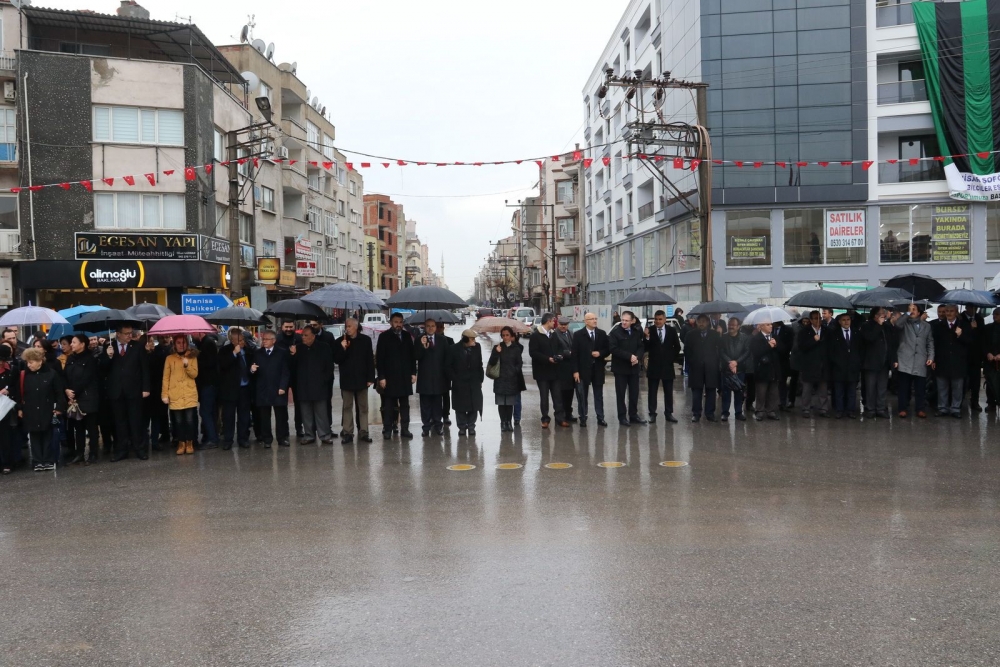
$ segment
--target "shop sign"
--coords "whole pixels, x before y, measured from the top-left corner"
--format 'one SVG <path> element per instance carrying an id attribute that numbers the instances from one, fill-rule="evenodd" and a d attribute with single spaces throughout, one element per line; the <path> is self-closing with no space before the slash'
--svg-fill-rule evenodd
<path id="1" fill-rule="evenodd" d="M 932 218 L 931 260 L 937 262 L 952 262 L 967 261 L 971 259 L 970 247 L 971 233 L 971 213 L 969 205 L 965 204 L 947 205 L 933 205 Z"/>
<path id="2" fill-rule="evenodd" d="M 296 272 L 291 270 L 286 270 L 282 269 L 279 273 L 278 286 L 294 287 L 296 280 Z"/>
<path id="3" fill-rule="evenodd" d="M 231 261 L 231 244 L 229 240 L 210 236 L 201 235 L 199 240 L 201 261 L 228 265 Z"/>
<path id="4" fill-rule="evenodd" d="M 206 315 L 211 314 L 222 308 L 232 305 L 232 303 L 228 297 L 223 294 L 195 294 L 187 293 L 181 295 L 181 314 L 200 315 Z"/>
<path id="5" fill-rule="evenodd" d="M 312 257 L 312 249 L 311 241 L 307 239 L 297 239 L 294 246 L 295 250 L 295 256 L 296 260 L 310 260 Z"/>
<path id="6" fill-rule="evenodd" d="M 766 258 L 766 254 L 767 236 L 744 237 L 730 236 L 730 257 L 733 259 L 762 259 Z"/>
<path id="7" fill-rule="evenodd" d="M 278 281 L 281 269 L 279 260 L 276 258 L 257 258 L 257 282 L 266 285 L 274 285 Z"/>
<path id="8" fill-rule="evenodd" d="M 80 260 L 100 259 L 123 260 L 199 260 L 198 234 L 160 234 L 77 232 L 75 236 L 75 257 Z"/>
<path id="9" fill-rule="evenodd" d="M 233 305 L 242 307 L 246 308 L 250 308 L 250 301 L 249 297 L 244 296 L 233 300 Z"/>
<path id="10" fill-rule="evenodd" d="M 827 248 L 858 248 L 865 247 L 866 221 L 866 213 L 864 209 L 854 210 L 826 211 L 826 238 Z"/>
<path id="11" fill-rule="evenodd" d="M 80 268 L 80 281 L 83 288 L 90 289 L 96 289 L 135 288 L 142 287 L 145 279 L 145 269 L 141 261 L 110 261 L 88 260 L 82 262 Z"/>
<path id="12" fill-rule="evenodd" d="M 296 275 L 300 277 L 315 277 L 317 273 L 316 261 L 312 261 L 298 260 L 296 266 Z"/>

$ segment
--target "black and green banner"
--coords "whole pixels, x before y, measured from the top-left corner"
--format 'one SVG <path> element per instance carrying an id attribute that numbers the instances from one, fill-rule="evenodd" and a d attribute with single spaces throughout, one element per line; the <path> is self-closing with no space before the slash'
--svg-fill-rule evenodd
<path id="1" fill-rule="evenodd" d="M 947 181 L 952 198 L 975 201 L 1000 200 L 1000 58 L 1000 0 L 966 0 L 962 2 L 914 2 L 912 6 L 925 70 L 926 85 Z"/>

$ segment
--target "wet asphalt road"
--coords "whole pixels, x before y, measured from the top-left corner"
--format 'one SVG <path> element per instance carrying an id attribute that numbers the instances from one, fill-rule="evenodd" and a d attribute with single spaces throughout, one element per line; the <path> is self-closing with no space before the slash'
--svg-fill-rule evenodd
<path id="1" fill-rule="evenodd" d="M 211 451 L 181 458 L 163 452 L 144 464 L 133 460 L 42 474 L 20 473 L 0 480 L 0 665 L 996 665 L 1000 648 L 999 424 L 994 417 L 869 423 L 784 417 L 778 422 L 619 427 L 613 420 L 613 385 L 605 388 L 611 428 L 541 430 L 533 386 L 525 396 L 521 432 L 501 435 L 487 380 L 486 420 L 474 440 L 457 436 L 385 442 L 364 445 Z M 457 463 L 477 466 L 470 471 L 449 471 Z M 684 461 L 685 467 L 660 467 L 663 461 Z M 521 469 L 496 469 L 500 463 L 521 463 Z M 688 404 L 678 390 L 678 417 Z M 619 468 L 598 468 L 600 462 L 625 463 Z"/>

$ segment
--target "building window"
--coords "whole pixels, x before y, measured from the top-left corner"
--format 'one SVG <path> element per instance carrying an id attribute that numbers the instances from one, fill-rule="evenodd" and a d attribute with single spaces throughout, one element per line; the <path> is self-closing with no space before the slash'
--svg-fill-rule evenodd
<path id="1" fill-rule="evenodd" d="M 572 241 L 576 240 L 576 233 L 575 218 L 571 217 L 557 218 L 557 227 L 558 239 L 562 241 Z"/>
<path id="2" fill-rule="evenodd" d="M 321 189 L 320 176 L 319 170 L 309 170 L 307 177 L 307 184 L 310 189 L 318 191 Z"/>
<path id="3" fill-rule="evenodd" d="M 157 109 L 141 109 L 134 107 L 93 106 L 94 141 L 151 145 L 184 146 L 183 112 L 177 110 Z"/>
<path id="4" fill-rule="evenodd" d="M 346 248 L 347 244 L 347 233 L 339 233 L 338 238 L 338 243 L 341 248 Z"/>
<path id="5" fill-rule="evenodd" d="M 1000 260 L 1000 203 L 995 203 L 991 202 L 986 204 L 987 235 L 987 241 L 986 256 L 987 260 Z M 14 223 L 16 229 L 16 217 Z M 3 228 L 7 228 L 5 224 Z"/>
<path id="6" fill-rule="evenodd" d="M 656 231 L 657 240 L 657 244 L 659 251 L 659 272 L 662 274 L 669 274 L 673 269 L 671 268 L 673 251 L 671 247 L 671 230 L 668 228 Z"/>
<path id="7" fill-rule="evenodd" d="M 262 241 L 262 252 L 261 256 L 270 258 L 277 257 L 277 252 L 276 241 L 272 240 L 264 239 Z"/>
<path id="8" fill-rule="evenodd" d="M 770 266 L 771 260 L 770 210 L 762 211 L 726 211 L 726 247 L 727 267 L 753 266 Z"/>
<path id="9" fill-rule="evenodd" d="M 335 217 L 332 212 L 324 211 L 323 212 L 323 232 L 326 236 L 335 237 L 337 234 L 337 227 Z"/>
<path id="10" fill-rule="evenodd" d="M 357 195 L 356 182 L 352 180 L 350 181 L 349 182 L 349 191 L 350 195 L 355 196 Z"/>
<path id="11" fill-rule="evenodd" d="M 557 275 L 561 278 L 566 278 L 571 282 L 576 280 L 576 275 L 575 277 L 577 257 L 576 255 L 562 255 L 557 257 Z"/>
<path id="12" fill-rule="evenodd" d="M 307 206 L 307 220 L 310 231 L 321 233 L 323 232 L 322 227 L 321 210 L 317 207 L 311 204 Z"/>
<path id="13" fill-rule="evenodd" d="M 327 276 L 332 277 L 336 276 L 340 277 L 336 270 L 337 265 L 335 256 L 331 254 L 327 254 L 325 259 L 326 263 L 326 272 Z"/>
<path id="14" fill-rule="evenodd" d="M 656 239 L 655 235 L 644 236 L 642 245 L 643 249 L 643 268 L 642 277 L 648 277 L 654 276 L 657 268 L 656 263 Z"/>
<path id="15" fill-rule="evenodd" d="M 241 211 L 239 221 L 239 237 L 241 243 L 252 244 L 254 243 L 254 219 L 252 215 L 242 212 Z"/>
<path id="16" fill-rule="evenodd" d="M 225 160 L 225 143 L 223 134 L 217 127 L 214 131 L 214 145 L 213 156 L 216 162 L 221 162 Z"/>
<path id="17" fill-rule="evenodd" d="M 308 120 L 306 124 L 307 128 L 307 142 L 313 150 L 321 150 L 319 129 L 315 124 Z"/>
<path id="18" fill-rule="evenodd" d="M 185 195 L 172 195 L 121 193 L 96 193 L 94 197 L 95 221 L 95 228 L 124 229 L 178 229 L 182 230 L 186 228 Z"/>
<path id="19" fill-rule="evenodd" d="M 323 141 L 322 152 L 324 156 L 330 160 L 335 159 L 335 153 L 334 149 L 333 140 L 330 136 L 324 133 L 323 136 Z"/>
<path id="20" fill-rule="evenodd" d="M 0 162 L 12 162 L 17 161 L 16 145 L 16 110 L 11 107 L 0 108 Z"/>
<path id="21" fill-rule="evenodd" d="M 929 204 L 880 207 L 880 259 L 882 263 L 959 262 L 971 262 L 971 205 L 957 202 L 953 204 Z"/>
<path id="22" fill-rule="evenodd" d="M 0 230 L 7 231 L 19 231 L 18 212 L 18 197 L 16 196 L 0 196 Z"/>
<path id="23" fill-rule="evenodd" d="M 689 219 L 673 225 L 676 254 L 676 272 L 701 269 L 701 236 L 699 223 L 698 219 Z"/>
<path id="24" fill-rule="evenodd" d="M 274 190 L 265 186 L 259 186 L 260 196 L 259 200 L 261 208 L 267 211 L 274 212 L 275 210 L 275 202 L 274 200 L 275 194 Z"/>
<path id="25" fill-rule="evenodd" d="M 862 264 L 867 263 L 865 209 L 849 210 L 800 209 L 784 211 L 784 225 L 785 265 Z"/>
<path id="26" fill-rule="evenodd" d="M 573 204 L 575 200 L 575 190 L 573 180 L 566 179 L 568 180 L 561 180 L 556 182 L 556 196 L 558 204 Z"/>
<path id="27" fill-rule="evenodd" d="M 345 217 L 346 213 L 346 203 L 342 200 L 338 200 L 338 213 L 341 217 Z"/>

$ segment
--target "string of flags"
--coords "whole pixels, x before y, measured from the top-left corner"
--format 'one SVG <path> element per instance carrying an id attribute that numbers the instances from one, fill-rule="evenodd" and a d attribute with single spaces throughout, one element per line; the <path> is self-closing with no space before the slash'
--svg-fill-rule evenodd
<path id="1" fill-rule="evenodd" d="M 501 161 L 447 162 L 413 161 L 400 159 L 376 162 L 363 162 L 347 161 L 343 163 L 350 172 L 380 166 L 387 169 L 393 166 L 469 167 L 496 166 L 514 164 L 534 163 L 541 169 L 547 160 L 553 162 L 582 162 L 584 168 L 589 169 L 596 160 L 605 167 L 611 165 L 612 157 L 591 158 L 583 156 L 583 150 L 548 157 Z M 782 169 L 816 167 L 820 168 L 861 166 L 867 172 L 874 164 L 901 164 L 915 166 L 922 162 L 942 162 L 949 158 L 966 158 L 967 154 L 947 156 L 874 160 L 779 161 L 711 159 L 712 166 L 758 169 L 767 166 L 772 166 Z M 74 186 L 80 186 L 92 193 L 95 182 L 112 187 L 119 181 L 129 186 L 135 186 L 137 179 L 135 175 L 126 176 L 42 184 L 10 188 L 0 191 L 13 193 L 36 192 L 50 188 L 69 190 Z M 695 171 L 704 160 L 696 158 L 687 158 L 637 153 L 624 156 L 620 158 L 658 163 L 669 161 L 674 169 Z M 181 173 L 186 181 L 195 181 L 200 171 L 210 176 L 216 167 L 230 167 L 231 161 L 222 161 L 214 163 L 184 167 Z M 259 168 L 262 158 L 277 164 L 295 165 L 301 161 L 292 159 L 248 157 L 236 160 L 240 167 L 252 162 L 254 169 Z M 169 169 L 158 172 L 143 173 L 140 177 L 154 187 L 164 179 L 177 175 L 177 170 Z M 333 161 L 303 161 L 310 166 L 332 171 L 336 168 L 337 163 Z M 999 151 L 975 153 L 977 157 L 984 159 Z"/>

